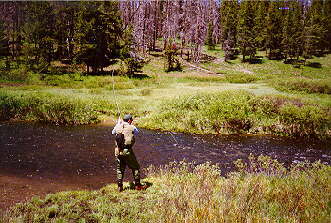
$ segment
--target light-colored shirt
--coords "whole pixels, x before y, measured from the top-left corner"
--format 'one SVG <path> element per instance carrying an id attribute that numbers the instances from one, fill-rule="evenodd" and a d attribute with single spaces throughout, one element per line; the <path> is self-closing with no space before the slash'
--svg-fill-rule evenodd
<path id="1" fill-rule="evenodd" d="M 120 122 L 122 123 L 117 123 L 113 129 L 112 132 L 113 135 L 116 134 L 116 128 L 117 130 L 119 126 L 123 125 L 123 123 L 125 123 L 130 124 L 126 122 Z M 130 125 L 134 128 L 133 133 L 135 135 L 137 135 L 139 132 L 138 128 L 133 125 Z"/>

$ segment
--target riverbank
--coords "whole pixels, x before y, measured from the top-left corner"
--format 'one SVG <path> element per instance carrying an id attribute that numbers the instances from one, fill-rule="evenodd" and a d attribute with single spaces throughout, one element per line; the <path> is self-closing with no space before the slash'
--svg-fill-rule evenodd
<path id="1" fill-rule="evenodd" d="M 131 113 L 135 116 L 137 125 L 144 128 L 180 132 L 206 134 L 233 134 L 271 134 L 301 137 L 305 136 L 319 138 L 330 138 L 331 115 L 330 117 L 331 107 L 308 98 L 278 94 L 255 94 L 261 89 L 265 88 L 262 84 L 246 85 L 243 90 L 230 90 L 240 87 L 233 84 L 220 84 L 209 87 L 193 87 L 183 84 L 166 88 L 154 89 L 137 89 L 116 91 L 114 96 L 113 91 L 103 90 L 94 94 L 92 90 L 84 89 L 59 89 L 55 88 L 27 89 L 0 89 L 0 101 L 1 109 L 0 116 L 2 120 L 20 120 L 35 121 L 60 125 L 72 125 L 97 123 L 110 117 L 116 118 L 117 114 Z"/>
<path id="2" fill-rule="evenodd" d="M 97 123 L 110 118 L 116 120 L 119 114 L 130 113 L 134 115 L 138 126 L 150 129 L 191 133 L 208 133 L 227 134 L 231 133 L 250 134 L 270 134 L 305 137 L 329 138 L 331 134 L 331 84 L 330 80 L 331 68 L 331 55 L 312 59 L 312 62 L 322 64 L 319 68 L 304 66 L 300 68 L 295 68 L 291 65 L 278 61 L 269 60 L 260 52 L 262 59 L 261 64 L 241 63 L 240 57 L 228 63 L 218 58 L 222 52 L 217 46 L 216 50 L 209 50 L 205 49 L 205 53 L 215 59 L 197 64 L 187 64 L 184 60 L 183 71 L 167 73 L 163 71 L 164 58 L 161 54 L 149 55 L 149 62 L 143 69 L 143 74 L 134 78 L 122 76 L 105 75 L 101 76 L 86 76 L 80 73 L 60 74 L 38 74 L 26 73 L 26 78 L 15 82 L 15 76 L 9 76 L 0 81 L 0 120 L 24 120 L 51 123 L 58 125 L 73 125 Z M 106 69 L 116 69 L 116 64 Z"/>
<path id="3" fill-rule="evenodd" d="M 218 167 L 207 163 L 196 166 L 183 162 L 170 164 L 161 168 L 149 168 L 145 183 L 150 186 L 146 191 L 138 192 L 130 189 L 130 185 L 126 182 L 124 192 L 118 193 L 115 184 L 107 185 L 99 190 L 91 191 L 73 191 L 50 194 L 43 198 L 35 197 L 31 201 L 16 205 L 7 212 L 4 220 L 10 222 L 22 221 L 27 222 L 67 221 L 84 222 L 106 222 L 110 221 L 133 222 L 201 222 L 205 221 L 212 222 L 265 221 L 272 222 L 327 222 L 331 215 L 331 208 L 330 204 L 331 196 L 330 178 L 331 172 L 331 167 L 319 163 L 293 166 L 290 170 L 286 170 L 281 164 L 266 157 L 257 158 L 252 157 L 248 167 L 241 162 L 237 162 L 240 171 L 231 174 L 228 178 L 220 177 Z"/>

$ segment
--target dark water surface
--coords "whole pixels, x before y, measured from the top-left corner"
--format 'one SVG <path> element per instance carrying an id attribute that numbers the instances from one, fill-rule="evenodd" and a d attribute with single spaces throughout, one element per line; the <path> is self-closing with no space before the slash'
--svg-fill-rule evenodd
<path id="1" fill-rule="evenodd" d="M 112 126 L 90 126 L 64 127 L 25 123 L 0 123 L 0 208 L 4 209 L 17 202 L 30 198 L 35 195 L 42 195 L 63 190 L 84 189 L 97 189 L 107 184 L 116 182 L 115 165 L 113 150 L 114 138 L 111 134 Z M 319 160 L 323 163 L 331 165 L 331 155 L 330 142 L 325 142 L 302 139 L 293 139 L 285 137 L 271 136 L 238 136 L 196 135 L 169 133 L 161 133 L 141 129 L 140 135 L 136 138 L 135 153 L 143 169 L 151 164 L 156 165 L 166 164 L 173 160 L 180 161 L 184 159 L 198 163 L 209 161 L 213 163 L 219 163 L 224 175 L 234 169 L 233 162 L 239 158 L 246 159 L 250 153 L 257 155 L 268 155 L 287 165 L 307 160 L 312 162 Z M 131 171 L 126 170 L 126 180 L 131 180 Z"/>

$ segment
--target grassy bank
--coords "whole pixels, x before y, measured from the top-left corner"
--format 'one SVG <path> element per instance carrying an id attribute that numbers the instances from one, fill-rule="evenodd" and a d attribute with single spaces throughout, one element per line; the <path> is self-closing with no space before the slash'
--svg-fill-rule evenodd
<path id="1" fill-rule="evenodd" d="M 293 77 L 291 78 L 275 79 L 271 81 L 272 86 L 273 86 L 277 89 L 283 91 L 293 91 L 309 93 L 310 93 L 331 94 L 331 79 L 314 79 L 298 77 L 294 78 Z"/>
<path id="2" fill-rule="evenodd" d="M 19 120 L 36 121 L 59 124 L 86 124 L 99 122 L 102 114 L 101 108 L 90 100 L 79 98 L 71 98 L 52 94 L 36 92 L 28 92 L 6 91 L 0 89 L 0 120 Z"/>
<path id="3" fill-rule="evenodd" d="M 257 158 L 252 157 L 248 164 L 238 161 L 237 165 L 241 168 L 227 177 L 220 177 L 218 167 L 207 163 L 196 166 L 182 162 L 168 165 L 161 168 L 150 167 L 147 171 L 149 177 L 144 180 L 152 185 L 145 192 L 138 192 L 127 188 L 124 192 L 118 193 L 115 185 L 109 185 L 96 191 L 79 191 L 63 192 L 48 195 L 44 198 L 35 197 L 31 201 L 14 206 L 6 214 L 4 222 L 308 222 L 328 222 L 331 216 L 331 167 L 319 163 L 309 164 L 298 164 L 287 170 L 278 162 L 262 156 Z M 126 182 L 125 186 L 130 186 Z"/>
<path id="4" fill-rule="evenodd" d="M 284 96 L 257 96 L 247 91 L 226 91 L 210 94 L 199 94 L 180 97 L 166 101 L 160 105 L 158 109 L 146 117 L 141 120 L 140 125 L 146 128 L 176 131 L 182 132 L 203 133 L 269 133 L 284 134 L 294 136 L 314 136 L 327 135 L 331 125 L 330 113 L 329 109 L 314 104 L 310 104 L 305 102 L 299 98 Z"/>
<path id="5" fill-rule="evenodd" d="M 314 99 L 306 100 L 299 97 L 279 95 L 257 95 L 252 92 L 259 89 L 235 90 L 227 90 L 230 86 L 222 84 L 214 88 L 210 85 L 207 90 L 201 90 L 192 95 L 193 89 L 200 89 L 201 85 L 192 87 L 190 83 L 184 83 L 180 89 L 174 90 L 171 95 L 167 91 L 172 89 L 158 88 L 148 88 L 126 89 L 117 90 L 115 96 L 111 90 L 93 89 L 89 90 L 85 89 L 77 90 L 69 89 L 65 90 L 53 89 L 8 90 L 0 88 L 0 105 L 1 109 L 0 118 L 4 120 L 25 120 L 59 124 L 83 124 L 96 123 L 110 116 L 115 118 L 119 111 L 132 114 L 138 119 L 137 126 L 149 129 L 158 129 L 166 131 L 172 131 L 194 133 L 219 133 L 223 134 L 234 133 L 263 134 L 276 134 L 294 136 L 329 137 L 331 124 L 330 113 L 330 107 L 321 103 L 316 103 Z M 179 91 L 182 96 L 177 96 Z"/>
<path id="6" fill-rule="evenodd" d="M 107 72 L 99 76 L 87 75 L 77 72 L 61 74 L 58 72 L 46 74 L 39 74 L 28 72 L 23 65 L 15 70 L 0 73 L 0 119 L 5 120 L 26 120 L 39 121 L 60 124 L 86 124 L 98 122 L 107 117 L 115 118 L 118 114 L 130 113 L 134 115 L 139 126 L 147 128 L 196 133 L 238 133 L 261 134 L 268 133 L 295 136 L 316 136 L 321 137 L 330 136 L 331 96 L 330 91 L 331 55 L 311 59 L 311 63 L 321 64 L 319 67 L 303 66 L 296 68 L 289 64 L 285 64 L 281 61 L 268 60 L 262 51 L 257 53 L 262 57 L 261 64 L 242 63 L 240 56 L 228 62 L 224 62 L 223 52 L 218 45 L 215 50 L 204 49 L 204 53 L 212 58 L 197 64 L 180 59 L 183 64 L 183 71 L 172 72 L 168 73 L 164 71 L 165 59 L 162 52 L 153 52 L 146 56 L 149 62 L 143 69 L 143 73 L 134 78 L 115 75 L 118 64 L 108 67 Z"/>

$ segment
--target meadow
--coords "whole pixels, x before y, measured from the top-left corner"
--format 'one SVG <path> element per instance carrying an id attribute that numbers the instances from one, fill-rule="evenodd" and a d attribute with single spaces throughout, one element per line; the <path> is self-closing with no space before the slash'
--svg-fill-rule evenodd
<path id="1" fill-rule="evenodd" d="M 146 55 L 149 61 L 144 67 L 141 74 L 131 78 L 118 74 L 120 64 L 116 64 L 107 68 L 108 72 L 102 75 L 86 75 L 80 71 L 78 66 L 75 71 L 68 69 L 70 73 L 59 73 L 67 71 L 57 63 L 54 64 L 50 74 L 41 74 L 28 72 L 23 66 L 18 65 L 11 71 L 3 71 L 0 76 L 0 103 L 1 109 L 0 116 L 1 120 L 24 120 L 69 125 L 97 123 L 107 119 L 116 120 L 119 115 L 130 113 L 134 115 L 138 126 L 150 129 L 159 129 L 165 131 L 176 131 L 192 133 L 225 133 L 276 134 L 294 136 L 330 137 L 331 80 L 331 55 L 311 59 L 307 65 L 299 68 L 281 61 L 269 60 L 265 57 L 264 52 L 258 52 L 262 59 L 258 64 L 242 63 L 240 57 L 227 63 L 222 60 L 223 53 L 217 45 L 215 50 L 204 49 L 206 59 L 197 64 L 193 64 L 181 59 L 183 71 L 165 72 L 164 67 L 165 60 L 160 52 Z M 313 67 L 308 64 L 318 64 L 321 66 Z"/>

